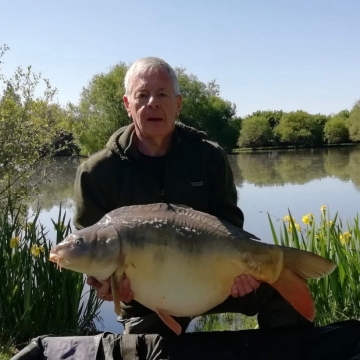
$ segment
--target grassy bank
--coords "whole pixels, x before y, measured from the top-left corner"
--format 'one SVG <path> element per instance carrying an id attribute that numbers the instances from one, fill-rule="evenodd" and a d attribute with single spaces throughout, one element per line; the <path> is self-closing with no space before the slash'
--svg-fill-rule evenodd
<path id="1" fill-rule="evenodd" d="M 248 153 L 265 151 L 284 150 L 304 149 L 315 148 L 325 148 L 346 147 L 359 147 L 360 145 L 359 143 L 344 143 L 340 144 L 323 144 L 320 146 L 308 147 L 310 146 L 260 146 L 256 148 L 245 148 L 247 147 L 233 149 L 233 150 L 230 155 L 235 155 L 241 153 Z"/>

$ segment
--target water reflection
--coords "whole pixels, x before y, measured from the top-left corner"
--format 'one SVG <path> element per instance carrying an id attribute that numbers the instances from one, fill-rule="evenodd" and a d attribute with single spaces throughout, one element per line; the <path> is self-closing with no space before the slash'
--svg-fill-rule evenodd
<path id="1" fill-rule="evenodd" d="M 360 147 L 342 147 L 344 148 L 285 150 L 277 150 L 265 152 L 247 153 L 229 156 L 236 184 L 240 189 L 244 182 L 260 187 L 283 186 L 287 184 L 303 185 L 315 180 L 334 177 L 342 181 L 351 181 L 360 192 Z M 55 158 L 46 170 L 49 181 L 44 183 L 38 199 L 43 210 L 49 210 L 61 202 L 64 208 L 72 208 L 73 184 L 77 166 L 86 159 L 75 157 L 73 158 Z M 38 176 L 42 176 L 40 170 Z"/>
<path id="2" fill-rule="evenodd" d="M 360 147 L 341 147 L 343 148 L 287 150 L 277 150 L 265 152 L 249 153 L 240 154 L 231 157 L 231 162 L 235 173 L 242 175 L 235 178 L 240 187 L 243 180 L 258 186 L 282 186 L 286 184 L 305 184 L 316 179 L 321 179 L 333 176 L 341 180 L 351 180 L 360 190 L 360 174 L 358 170 L 360 163 Z"/>

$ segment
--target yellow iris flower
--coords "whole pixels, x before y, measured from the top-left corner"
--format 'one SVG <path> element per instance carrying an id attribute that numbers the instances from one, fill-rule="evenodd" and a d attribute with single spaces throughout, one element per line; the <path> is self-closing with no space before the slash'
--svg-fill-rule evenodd
<path id="1" fill-rule="evenodd" d="M 35 244 L 33 245 L 32 246 L 30 250 L 31 254 L 35 257 L 37 257 L 41 254 L 40 253 L 44 251 L 44 247 L 43 246 L 39 246 Z"/>
<path id="2" fill-rule="evenodd" d="M 10 248 L 12 248 L 12 249 L 18 246 L 20 240 L 18 236 L 11 238 L 10 241 Z"/>

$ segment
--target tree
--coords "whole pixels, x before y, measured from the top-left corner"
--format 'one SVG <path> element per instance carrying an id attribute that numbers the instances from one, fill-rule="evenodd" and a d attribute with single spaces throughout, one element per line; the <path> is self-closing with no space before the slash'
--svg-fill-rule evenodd
<path id="1" fill-rule="evenodd" d="M 349 141 L 349 131 L 346 125 L 345 118 L 343 117 L 337 116 L 332 118 L 325 124 L 324 131 L 324 137 L 326 141 L 330 144 L 337 144 L 344 143 Z"/>
<path id="2" fill-rule="evenodd" d="M 110 68 L 109 72 L 94 75 L 87 87 L 83 88 L 78 106 L 70 105 L 72 109 L 74 118 L 73 125 L 73 129 L 76 141 L 80 146 L 83 154 L 89 155 L 103 148 L 111 135 L 118 129 L 123 126 L 128 125 L 131 121 L 124 107 L 122 97 L 125 92 L 124 85 L 124 79 L 128 66 L 121 62 Z"/>
<path id="3" fill-rule="evenodd" d="M 272 138 L 272 131 L 268 120 L 265 116 L 259 115 L 255 115 L 245 119 L 242 123 L 242 127 L 240 132 L 239 143 L 240 147 L 246 147 L 257 148 L 263 146 L 268 146 L 269 142 Z"/>
<path id="4" fill-rule="evenodd" d="M 282 142 L 286 144 L 298 146 L 317 146 L 322 144 L 323 125 L 325 121 L 324 116 L 318 115 L 312 115 L 306 112 L 300 110 L 295 112 L 291 112 L 283 115 L 278 125 L 274 130 Z"/>
<path id="5" fill-rule="evenodd" d="M 260 116 L 265 117 L 268 122 L 271 129 L 273 129 L 279 124 L 280 120 L 284 113 L 282 110 L 277 110 L 273 111 L 269 110 L 265 111 L 260 111 L 260 110 L 252 113 L 250 116 L 249 116 L 245 118 L 256 116 Z"/>
<path id="6" fill-rule="evenodd" d="M 350 113 L 348 120 L 349 135 L 351 140 L 354 142 L 356 142 L 360 141 L 360 100 L 358 100 L 354 105 Z"/>
<path id="7" fill-rule="evenodd" d="M 343 109 L 345 110 L 342 110 L 335 115 L 335 117 L 339 117 L 347 119 L 347 117 L 348 119 L 350 115 L 350 111 L 347 109 Z"/>
<path id="8" fill-rule="evenodd" d="M 185 124 L 206 132 L 211 140 L 218 142 L 227 152 L 231 152 L 236 147 L 241 123 L 241 119 L 236 116 L 236 108 L 235 104 L 225 100 L 220 97 L 220 87 L 214 80 L 206 84 L 198 80 L 196 76 L 192 74 L 186 74 L 184 68 L 175 68 L 183 98 L 183 106 L 178 120 Z"/>
<path id="9" fill-rule="evenodd" d="M 22 199 L 30 195 L 31 191 L 37 191 L 39 183 L 29 181 L 37 166 L 40 162 L 44 163 L 54 152 L 53 141 L 59 132 L 63 123 L 63 114 L 58 107 L 51 102 L 56 91 L 51 86 L 47 79 L 42 79 L 41 75 L 32 72 L 31 65 L 25 71 L 19 66 L 12 77 L 7 78 L 0 72 L 0 80 L 3 85 L 3 92 L 0 98 L 0 144 L 1 149 L 0 156 L 0 204 L 10 196 L 14 201 Z M 5 46 L 0 48 L 0 60 L 9 47 Z M 41 95 L 35 97 L 35 93 Z"/>

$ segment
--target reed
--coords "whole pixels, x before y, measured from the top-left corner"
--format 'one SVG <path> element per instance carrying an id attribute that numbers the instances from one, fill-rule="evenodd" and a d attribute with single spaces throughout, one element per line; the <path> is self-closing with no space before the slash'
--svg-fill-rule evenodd
<path id="1" fill-rule="evenodd" d="M 357 319 L 360 311 L 360 284 L 359 280 L 360 268 L 360 237 L 359 218 L 358 214 L 350 221 L 343 222 L 337 212 L 332 219 L 330 213 L 325 206 L 321 206 L 318 218 L 310 213 L 302 216 L 301 224 L 292 216 L 290 211 L 283 219 L 282 224 L 277 232 L 269 214 L 268 215 L 274 243 L 310 251 L 334 261 L 338 265 L 332 274 L 320 279 L 309 279 L 308 282 L 315 302 L 316 310 L 315 325 L 324 326 L 333 322 L 351 319 Z"/>
<path id="2" fill-rule="evenodd" d="M 99 310 L 101 303 L 92 289 L 88 289 L 82 274 L 64 270 L 60 272 L 53 263 L 49 262 L 49 253 L 52 245 L 60 241 L 71 232 L 70 222 L 65 225 L 66 214 L 60 207 L 58 218 L 53 223 L 56 230 L 56 239 L 49 239 L 45 228 L 39 221 L 40 208 L 37 210 L 31 222 L 27 219 L 27 207 L 22 205 L 15 208 L 10 201 L 0 215 L 0 257 L 2 262 L 0 268 L 1 289 L 0 294 L 0 340 L 3 345 L 11 342 L 16 346 L 38 336 L 47 334 L 58 335 L 83 335 L 96 331 L 94 321 L 99 318 Z"/>

